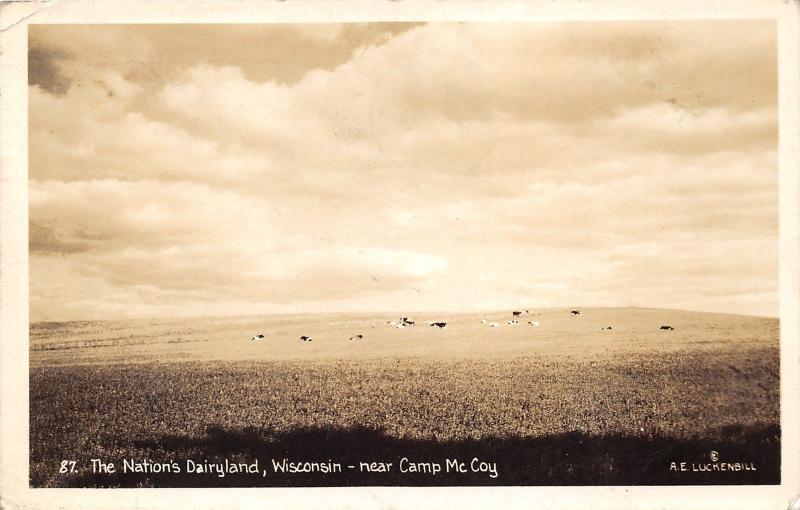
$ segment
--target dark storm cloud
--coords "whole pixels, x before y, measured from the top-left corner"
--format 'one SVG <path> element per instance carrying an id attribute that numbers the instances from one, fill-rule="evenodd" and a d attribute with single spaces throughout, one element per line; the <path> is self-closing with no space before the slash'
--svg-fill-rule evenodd
<path id="1" fill-rule="evenodd" d="M 294 84 L 312 69 L 331 70 L 351 59 L 355 49 L 379 46 L 395 36 L 420 25 L 416 23 L 366 23 L 336 24 L 303 24 L 238 25 L 235 31 L 228 26 L 187 24 L 166 26 L 160 25 L 77 25 L 73 26 L 33 25 L 29 28 L 30 60 L 33 66 L 30 84 L 40 86 L 48 92 L 62 94 L 69 88 L 70 80 L 58 67 L 58 62 L 67 59 L 78 60 L 80 64 L 72 80 L 86 73 L 116 70 L 130 80 L 145 85 L 156 85 L 179 76 L 187 69 L 201 63 L 219 67 L 232 66 L 240 68 L 247 79 L 258 82 L 272 81 L 283 84 Z"/>
<path id="2" fill-rule="evenodd" d="M 32 254 L 72 254 L 88 251 L 91 247 L 90 243 L 72 239 L 66 239 L 64 233 L 51 228 L 44 227 L 36 223 L 31 222 L 29 226 L 29 249 Z"/>
<path id="3" fill-rule="evenodd" d="M 60 71 L 59 62 L 68 58 L 68 53 L 57 48 L 40 45 L 33 39 L 29 48 L 28 57 L 28 84 L 31 86 L 38 86 L 43 90 L 55 95 L 63 95 L 68 91 L 71 80 Z"/>

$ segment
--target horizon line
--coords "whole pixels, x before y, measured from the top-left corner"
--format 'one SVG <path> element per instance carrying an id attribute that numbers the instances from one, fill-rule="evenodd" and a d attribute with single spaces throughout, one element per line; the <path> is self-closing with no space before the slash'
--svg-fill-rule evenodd
<path id="1" fill-rule="evenodd" d="M 273 312 L 238 314 L 207 315 L 163 316 L 122 317 L 104 319 L 88 318 L 75 318 L 59 320 L 28 320 L 29 326 L 35 324 L 58 323 L 89 322 L 137 321 L 154 320 L 219 319 L 229 319 L 251 317 L 280 316 L 291 316 L 315 314 L 320 315 L 386 315 L 391 316 L 407 314 L 435 314 L 466 315 L 483 313 L 487 314 L 516 311 L 534 310 L 539 311 L 551 311 L 563 309 L 589 310 L 594 309 L 623 309 L 656 310 L 708 314 L 731 315 L 758 318 L 780 319 L 780 314 L 774 315 L 764 315 L 748 313 L 725 312 L 706 310 L 630 305 L 628 306 L 563 306 L 502 308 L 461 310 L 408 310 L 401 312 L 394 310 L 354 311 L 315 311 L 293 312 Z"/>

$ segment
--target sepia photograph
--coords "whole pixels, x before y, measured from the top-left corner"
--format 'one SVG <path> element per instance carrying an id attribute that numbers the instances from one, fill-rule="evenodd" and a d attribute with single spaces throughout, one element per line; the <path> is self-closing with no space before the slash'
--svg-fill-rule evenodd
<path id="1" fill-rule="evenodd" d="M 797 379 L 782 353 L 797 337 L 781 283 L 787 263 L 782 222 L 783 167 L 778 20 L 774 19 L 446 19 L 386 19 L 154 23 L 28 21 L 25 40 L 27 112 L 25 194 L 27 343 L 17 368 L 25 376 L 26 449 L 27 489 L 139 489 L 511 487 L 708 487 L 797 485 L 795 455 L 787 457 L 781 399 Z"/>
<path id="2" fill-rule="evenodd" d="M 591 23 L 347 23 L 224 26 L 194 25 L 29 26 L 30 484 L 43 487 L 139 487 L 409 485 L 779 484 L 780 480 L 776 55 L 776 29 L 773 21 Z"/>

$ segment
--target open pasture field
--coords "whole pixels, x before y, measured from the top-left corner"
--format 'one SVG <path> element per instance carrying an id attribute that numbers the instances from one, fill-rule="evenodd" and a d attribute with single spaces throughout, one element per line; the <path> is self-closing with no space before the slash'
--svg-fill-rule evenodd
<path id="1" fill-rule="evenodd" d="M 320 314 L 227 318 L 34 323 L 30 330 L 30 366 L 121 363 L 156 361 L 257 361 L 399 358 L 422 358 L 427 360 L 502 359 L 524 356 L 596 361 L 617 355 L 695 352 L 737 351 L 763 347 L 778 348 L 778 319 L 668 310 L 612 308 L 606 309 L 581 309 L 581 316 L 572 316 L 569 309 L 531 310 L 530 314 L 519 317 L 520 324 L 512 327 L 505 323 L 512 318 L 510 311 L 482 314 L 409 314 L 417 323 L 413 327 L 397 329 L 386 324 L 390 320 L 398 321 L 398 314 Z M 426 320 L 448 322 L 445 329 L 427 326 Z M 500 325 L 493 329 L 479 322 L 482 318 Z M 257 342 L 248 341 L 256 334 L 265 334 L 264 340 Z M 660 331 L 660 325 L 673 325 L 674 331 Z M 363 333 L 364 340 L 354 342 L 348 338 Z M 309 344 L 299 340 L 304 334 L 314 338 Z M 527 326 L 528 321 L 539 321 L 539 327 Z M 605 326 L 613 326 L 612 331 L 599 331 Z"/>
<path id="2" fill-rule="evenodd" d="M 484 315 L 414 314 L 416 326 L 398 330 L 387 325 L 392 315 L 326 315 L 32 324 L 30 353 L 31 483 L 35 487 L 107 486 L 488 485 L 778 483 L 780 465 L 778 319 L 647 309 L 584 309 L 578 318 L 563 309 L 534 311 L 521 317 L 519 326 L 506 326 L 511 312 Z M 363 461 L 393 462 L 392 472 L 270 473 L 265 477 L 233 473 L 222 477 L 186 473 L 91 473 L 91 457 L 122 464 L 123 458 L 183 464 L 187 460 L 259 462 L 263 469 L 273 460 L 355 463 Z M 496 479 L 484 473 L 400 473 L 398 465 L 402 457 L 423 462 L 478 458 L 497 465 Z M 718 452 L 721 461 L 751 463 L 757 470 L 733 472 L 671 472 L 670 462 L 707 463 L 710 451 Z M 76 460 L 74 473 L 58 473 L 61 460 Z M 449 325 L 443 330 L 425 325 L 424 320 L 445 320 Z M 484 317 L 501 325 L 494 330 L 478 322 Z M 251 335 L 265 334 L 263 342 L 249 342 Z M 300 335 L 311 335 L 314 342 L 300 342 Z M 347 340 L 356 333 L 365 335 L 362 341 Z M 541 323 L 536 329 L 525 324 L 529 319 Z M 673 331 L 658 330 L 663 323 L 675 327 Z"/>

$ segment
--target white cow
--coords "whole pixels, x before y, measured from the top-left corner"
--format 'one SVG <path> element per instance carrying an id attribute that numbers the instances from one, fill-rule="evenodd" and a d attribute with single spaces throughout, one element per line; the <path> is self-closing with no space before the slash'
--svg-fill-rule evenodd
<path id="1" fill-rule="evenodd" d="M 539 326 L 540 323 L 537 321 L 529 321 L 528 324 L 533 327 L 535 327 Z"/>

